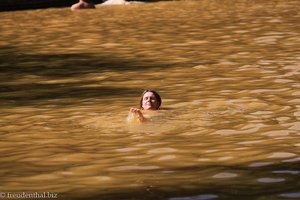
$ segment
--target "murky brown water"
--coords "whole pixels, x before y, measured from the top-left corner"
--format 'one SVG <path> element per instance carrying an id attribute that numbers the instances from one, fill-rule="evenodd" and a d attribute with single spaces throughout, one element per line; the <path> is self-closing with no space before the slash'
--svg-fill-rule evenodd
<path id="1" fill-rule="evenodd" d="M 56 192 L 60 199 L 88 198 L 95 199 L 163 199 L 176 200 L 205 199 L 300 199 L 300 89 L 300 1 L 295 0 L 261 1 L 216 1 L 196 1 L 163 2 L 138 5 L 106 7 L 72 13 L 69 8 L 8 12 L 0 13 L 1 22 L 0 53 L 1 68 L 0 99 L 0 135 L 0 192 Z M 139 126 L 127 125 L 126 119 L 129 108 L 138 105 L 139 95 L 146 88 L 155 88 L 163 98 L 163 109 L 153 118 L 153 122 Z"/>

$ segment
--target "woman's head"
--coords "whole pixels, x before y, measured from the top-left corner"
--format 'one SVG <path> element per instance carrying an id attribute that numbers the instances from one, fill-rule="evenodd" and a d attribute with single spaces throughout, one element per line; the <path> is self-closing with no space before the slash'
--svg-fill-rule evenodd
<path id="1" fill-rule="evenodd" d="M 159 109 L 162 101 L 160 96 L 156 91 L 152 90 L 145 90 L 142 94 L 140 101 L 140 105 L 141 109 L 148 110 L 155 110 Z"/>

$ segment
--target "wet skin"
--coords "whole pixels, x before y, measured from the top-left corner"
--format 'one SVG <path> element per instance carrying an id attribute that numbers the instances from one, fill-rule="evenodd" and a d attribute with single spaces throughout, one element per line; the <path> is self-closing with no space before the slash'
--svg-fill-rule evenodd
<path id="1" fill-rule="evenodd" d="M 143 95 L 142 102 L 142 109 L 147 110 L 157 110 L 158 108 L 158 102 L 155 96 L 152 92 L 147 92 Z M 143 122 L 146 121 L 146 120 L 141 111 L 141 109 L 135 108 L 130 108 L 130 110 L 129 112 L 135 115 L 135 116 L 139 122 Z"/>

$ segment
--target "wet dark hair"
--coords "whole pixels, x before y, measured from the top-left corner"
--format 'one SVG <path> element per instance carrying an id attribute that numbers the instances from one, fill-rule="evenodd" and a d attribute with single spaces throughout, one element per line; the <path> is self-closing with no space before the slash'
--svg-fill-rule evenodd
<path id="1" fill-rule="evenodd" d="M 140 108 L 143 109 L 142 105 L 143 99 L 144 94 L 148 92 L 152 92 L 154 95 L 157 101 L 157 108 L 155 109 L 159 109 L 162 102 L 160 95 L 154 90 L 150 89 L 148 89 L 144 91 L 141 96 L 140 101 Z"/>

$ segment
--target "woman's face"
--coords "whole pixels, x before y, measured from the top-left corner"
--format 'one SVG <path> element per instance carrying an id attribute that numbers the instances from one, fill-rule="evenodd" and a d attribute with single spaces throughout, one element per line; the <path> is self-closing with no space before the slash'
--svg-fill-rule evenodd
<path id="1" fill-rule="evenodd" d="M 146 92 L 143 96 L 142 102 L 142 106 L 144 110 L 157 110 L 158 108 L 158 104 L 157 100 L 155 96 L 152 92 Z"/>

